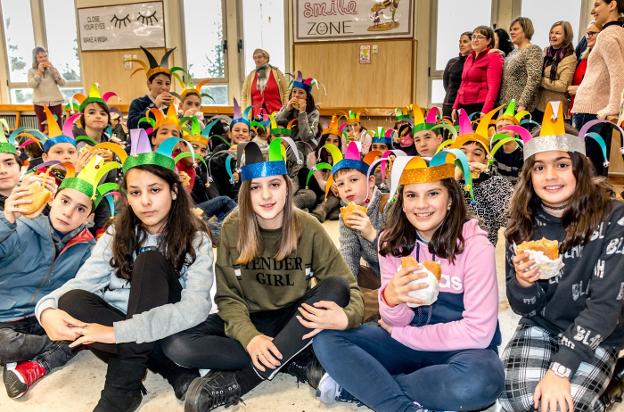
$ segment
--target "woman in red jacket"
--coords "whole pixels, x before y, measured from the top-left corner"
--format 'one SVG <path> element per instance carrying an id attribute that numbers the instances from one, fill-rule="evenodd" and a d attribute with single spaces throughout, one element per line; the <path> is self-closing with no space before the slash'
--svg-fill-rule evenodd
<path id="1" fill-rule="evenodd" d="M 501 81 L 504 60 L 500 53 L 489 53 L 494 43 L 494 34 L 491 28 L 484 26 L 478 26 L 472 32 L 471 41 L 472 51 L 468 56 L 465 62 L 462 75 L 462 80 L 453 108 L 453 118 L 455 118 L 457 109 L 462 108 L 469 114 L 476 112 L 488 112 L 492 110 L 497 100 Z"/>

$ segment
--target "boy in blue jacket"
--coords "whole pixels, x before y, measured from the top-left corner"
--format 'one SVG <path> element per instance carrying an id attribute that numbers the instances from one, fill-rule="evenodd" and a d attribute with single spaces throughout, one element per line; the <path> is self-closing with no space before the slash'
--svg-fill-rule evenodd
<path id="1" fill-rule="evenodd" d="M 77 177 L 69 176 L 64 179 L 50 204 L 49 217 L 41 214 L 35 217 L 24 217 L 25 208 L 33 202 L 31 189 L 26 185 L 17 186 L 6 200 L 4 210 L 0 217 L 0 364 L 4 364 L 3 379 L 9 398 L 17 398 L 24 395 L 30 386 L 53 369 L 63 365 L 75 355 L 66 343 L 50 341 L 34 315 L 36 303 L 39 299 L 62 285 L 74 276 L 89 256 L 95 240 L 86 226 L 95 207 L 107 190 L 115 189 L 110 185 L 97 187 L 97 181 L 118 164 L 110 163 L 104 166 L 102 158 L 95 156 Z"/>

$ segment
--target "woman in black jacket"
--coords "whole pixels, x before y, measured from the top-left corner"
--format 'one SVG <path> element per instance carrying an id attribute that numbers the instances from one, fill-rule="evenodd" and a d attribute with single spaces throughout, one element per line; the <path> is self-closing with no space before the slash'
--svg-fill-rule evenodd
<path id="1" fill-rule="evenodd" d="M 443 78 L 443 85 L 446 93 L 443 105 L 443 116 L 447 116 L 450 117 L 459 87 L 461 83 L 463 68 L 466 57 L 471 52 L 471 38 L 472 32 L 465 32 L 460 35 L 459 44 L 459 56 L 453 58 L 449 60 L 444 71 Z"/>

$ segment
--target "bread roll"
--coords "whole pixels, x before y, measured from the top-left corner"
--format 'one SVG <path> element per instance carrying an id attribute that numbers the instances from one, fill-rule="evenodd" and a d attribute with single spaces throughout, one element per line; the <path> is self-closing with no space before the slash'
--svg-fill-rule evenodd
<path id="1" fill-rule="evenodd" d="M 545 256 L 552 260 L 559 258 L 558 240 L 550 240 L 543 238 L 536 241 L 526 241 L 517 246 L 517 252 L 520 253 L 528 250 L 539 251 L 543 252 Z"/>
<path id="2" fill-rule="evenodd" d="M 48 202 L 51 198 L 51 192 L 44 187 L 42 183 L 36 181 L 27 186 L 32 194 L 28 196 L 24 197 L 24 199 L 31 199 L 32 203 L 22 205 L 21 207 L 23 210 L 22 214 L 28 218 L 33 218 L 39 215 L 43 210 Z"/>

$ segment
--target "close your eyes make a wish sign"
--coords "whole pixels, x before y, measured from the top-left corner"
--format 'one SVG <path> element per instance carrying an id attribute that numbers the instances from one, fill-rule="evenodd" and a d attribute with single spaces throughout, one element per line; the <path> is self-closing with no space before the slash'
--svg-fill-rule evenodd
<path id="1" fill-rule="evenodd" d="M 163 2 L 148 2 L 144 3 L 84 8 L 78 9 L 78 27 L 81 47 L 81 51 L 131 49 L 141 47 L 165 47 Z"/>

